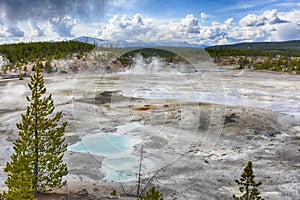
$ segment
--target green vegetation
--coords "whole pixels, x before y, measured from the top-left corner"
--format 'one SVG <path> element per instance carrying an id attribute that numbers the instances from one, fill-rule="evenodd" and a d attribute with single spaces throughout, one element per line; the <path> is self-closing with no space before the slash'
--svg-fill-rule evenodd
<path id="1" fill-rule="evenodd" d="M 176 54 L 172 53 L 172 52 L 157 48 L 141 48 L 143 49 L 139 49 L 131 51 L 127 53 L 128 55 L 135 56 L 136 54 L 140 54 L 144 57 L 147 58 L 155 56 L 161 57 L 163 58 L 167 58 L 176 56 Z"/>
<path id="2" fill-rule="evenodd" d="M 147 192 L 145 196 L 139 197 L 139 200 L 163 200 L 163 196 L 162 195 L 159 191 L 158 189 L 157 191 L 155 187 L 151 187 L 153 188 L 150 188 Z"/>
<path id="3" fill-rule="evenodd" d="M 276 42 L 260 42 L 248 43 L 244 43 L 229 45 L 224 45 L 214 46 L 206 48 L 208 52 L 212 57 L 219 56 L 269 56 L 273 57 L 279 55 L 293 57 L 291 56 L 300 57 L 300 40 L 296 40 L 298 41 Z"/>
<path id="4" fill-rule="evenodd" d="M 292 73 L 296 74 L 300 74 L 300 41 L 288 41 L 290 42 L 256 43 L 244 43 L 232 45 L 216 46 L 207 48 L 206 50 L 214 60 L 217 64 L 218 63 L 222 65 L 233 64 L 238 64 L 240 69 L 249 68 L 259 70 L 268 70 L 272 71 Z"/>
<path id="5" fill-rule="evenodd" d="M 234 195 L 233 196 L 234 200 L 262 200 L 264 199 L 260 196 L 260 192 L 258 190 L 258 186 L 259 186 L 263 183 L 259 182 L 257 184 L 254 179 L 255 176 L 254 175 L 252 168 L 252 163 L 250 160 L 247 165 L 244 169 L 244 171 L 241 176 L 240 180 L 235 180 L 236 183 L 241 186 L 239 188 L 240 192 L 244 193 L 242 196 L 238 197 Z"/>
<path id="6" fill-rule="evenodd" d="M 114 189 L 113 189 L 110 194 L 110 195 L 115 196 L 117 195 L 117 191 Z"/>
<path id="7" fill-rule="evenodd" d="M 297 60 L 288 58 L 284 57 L 286 58 L 281 58 L 275 59 L 267 58 L 267 60 L 266 61 L 262 63 L 258 63 L 255 65 L 255 69 L 260 70 L 264 70 L 281 71 L 288 72 L 290 73 L 294 71 L 298 74 L 300 73 L 300 60 Z"/>
<path id="8" fill-rule="evenodd" d="M 42 71 L 50 73 L 56 70 L 52 67 L 50 62 L 55 59 L 59 59 L 71 57 L 75 56 L 77 59 L 84 58 L 87 52 L 89 52 L 95 48 L 95 46 L 91 44 L 74 41 L 65 41 L 61 42 L 46 42 L 24 43 L 8 44 L 0 45 L 0 53 L 4 55 L 10 61 L 10 65 L 3 68 L 3 74 L 5 74 L 9 71 L 18 71 L 22 70 L 26 72 L 27 70 L 27 64 L 32 64 L 34 69 L 37 65 Z"/>
<path id="9" fill-rule="evenodd" d="M 20 73 L 19 76 L 19 80 L 23 80 L 24 78 L 23 77 L 23 73 Z"/>
<path id="10" fill-rule="evenodd" d="M 155 47 L 151 48 L 142 48 L 138 49 L 130 48 L 124 48 L 123 51 L 124 52 L 118 59 L 122 64 L 127 65 L 131 65 L 133 61 L 133 58 L 137 56 L 138 54 L 147 59 L 148 58 L 153 57 L 157 57 L 161 58 L 164 62 L 171 63 L 187 63 L 191 62 L 208 61 L 209 56 L 208 55 L 205 50 L 198 48 L 194 48 L 172 47 L 161 47 L 153 48 Z"/>
<path id="11" fill-rule="evenodd" d="M 23 200 L 37 200 L 34 195 L 34 190 L 32 187 L 32 175 L 27 173 L 28 169 L 24 168 L 25 167 L 22 162 L 24 160 L 24 156 L 23 158 L 20 158 L 18 162 L 15 162 L 14 167 L 18 167 L 18 174 L 16 170 L 16 172 L 10 175 L 9 176 L 6 182 L 6 183 L 9 188 L 8 192 L 2 192 L 4 193 L 0 195 L 1 199 L 10 200 L 14 200 L 18 199 Z"/>
<path id="12" fill-rule="evenodd" d="M 151 48 L 143 48 L 139 49 L 127 48 L 126 49 L 127 52 L 121 55 L 118 59 L 123 65 L 131 65 L 133 61 L 133 58 L 137 56 L 138 55 L 140 55 L 145 58 L 155 57 L 159 57 L 165 59 L 165 60 L 168 59 L 169 60 L 176 57 L 177 55 L 169 51 L 161 49 Z"/>
<path id="13" fill-rule="evenodd" d="M 91 51 L 95 46 L 91 44 L 73 41 L 64 41 L 62 42 L 44 42 L 26 43 L 8 44 L 0 45 L 0 53 L 1 53 L 14 64 L 21 63 L 26 64 L 30 62 L 41 60 L 48 60 L 64 58 L 75 53 L 82 54 L 88 51 Z"/>
<path id="14" fill-rule="evenodd" d="M 64 153 L 67 149 L 67 145 L 63 144 L 64 140 L 63 135 L 66 126 L 66 122 L 62 123 L 60 121 L 62 117 L 62 112 L 53 113 L 55 108 L 53 100 L 51 96 L 43 97 L 46 92 L 43 75 L 40 72 L 39 68 L 37 66 L 36 73 L 31 77 L 31 81 L 28 85 L 31 91 L 31 97 L 27 97 L 27 99 L 31 104 L 27 107 L 26 114 L 22 114 L 22 123 L 17 123 L 17 127 L 19 130 L 19 138 L 14 143 L 14 149 L 15 153 L 11 156 L 11 161 L 6 166 L 4 170 L 8 173 L 8 177 L 5 183 L 9 188 L 8 192 L 3 193 L 2 198 L 7 199 L 34 199 L 34 193 L 42 192 L 56 188 L 60 188 L 63 184 L 62 179 L 68 172 L 66 164 L 62 162 Z"/>

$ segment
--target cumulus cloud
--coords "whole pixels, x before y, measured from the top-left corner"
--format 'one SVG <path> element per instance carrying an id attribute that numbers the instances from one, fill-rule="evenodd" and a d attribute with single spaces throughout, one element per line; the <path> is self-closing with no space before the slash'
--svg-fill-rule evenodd
<path id="1" fill-rule="evenodd" d="M 239 22 L 241 26 L 262 26 L 268 24 L 273 24 L 286 23 L 287 21 L 280 19 L 280 18 L 276 9 L 272 9 L 274 10 L 269 10 L 265 11 L 262 15 L 249 14 L 240 20 Z"/>
<path id="2" fill-rule="evenodd" d="M 72 30 L 74 26 L 77 22 L 78 21 L 69 17 L 64 17 L 62 18 L 55 18 L 49 19 L 49 22 L 51 30 L 59 35 L 59 36 L 64 37 L 73 37 Z"/>
<path id="3" fill-rule="evenodd" d="M 249 14 L 243 18 L 239 21 L 240 25 L 245 26 L 261 26 L 265 24 L 265 22 L 262 16 L 258 16 L 254 14 Z"/>
<path id="4" fill-rule="evenodd" d="M 45 35 L 43 31 L 38 25 L 36 21 L 30 19 L 29 21 L 28 19 L 28 25 L 29 25 L 31 29 L 32 37 L 40 37 L 45 36 Z"/>
<path id="5" fill-rule="evenodd" d="M 287 21 L 291 23 L 300 25 L 300 10 L 293 10 L 289 12 L 283 12 L 279 13 L 279 15 L 282 19 Z"/>
<path id="6" fill-rule="evenodd" d="M 123 39 L 129 40 L 134 38 L 138 39 L 144 39 L 138 37 L 145 37 L 145 36 L 151 27 L 150 27 L 152 20 L 151 18 L 144 17 L 140 14 L 138 13 L 131 17 L 130 17 L 126 15 L 121 16 L 117 15 L 114 16 L 110 19 L 108 24 L 103 26 L 101 30 L 99 32 L 101 33 L 101 37 L 106 39 L 117 40 L 125 40 Z"/>
<path id="7" fill-rule="evenodd" d="M 279 12 L 273 8 L 272 10 L 268 10 L 262 13 L 261 15 L 249 14 L 240 20 L 239 22 L 241 26 L 236 32 L 235 34 L 238 33 L 238 36 L 234 35 L 235 38 L 238 39 L 248 38 L 253 40 L 254 41 L 260 40 L 261 41 L 279 41 L 295 39 L 300 39 L 300 10 L 293 10 L 289 12 Z"/>
<path id="8" fill-rule="evenodd" d="M 199 19 L 195 17 L 194 16 L 193 14 L 189 14 L 184 18 L 180 20 L 182 21 L 178 22 L 170 22 L 169 24 L 169 28 L 173 31 L 183 32 L 188 33 L 199 33 Z"/>
<path id="9" fill-rule="evenodd" d="M 199 26 L 198 28 L 199 22 L 199 20 L 192 15 L 194 14 L 190 14 L 188 15 L 184 18 L 181 21 L 180 26 L 183 32 L 184 31 L 190 33 L 198 33 L 199 31 Z"/>
<path id="10" fill-rule="evenodd" d="M 274 10 L 269 10 L 264 12 L 263 15 L 264 19 L 266 19 L 266 21 L 270 24 L 275 24 L 284 23 L 288 22 L 288 21 L 280 19 L 278 15 L 277 10 L 273 9 Z"/>
<path id="11" fill-rule="evenodd" d="M 234 23 L 234 22 L 233 18 L 230 18 L 226 19 L 224 23 L 227 25 L 233 25 Z"/>
<path id="12" fill-rule="evenodd" d="M 299 38 L 300 30 L 297 26 L 300 26 L 300 11 L 280 12 L 276 10 L 268 10 L 259 15 L 249 14 L 239 20 L 239 23 L 235 24 L 233 18 L 229 18 L 222 22 L 213 22 L 208 25 L 204 25 L 200 22 L 205 15 L 203 14 L 198 18 L 191 14 L 186 15 L 184 18 L 164 23 L 157 20 L 144 17 L 142 15 L 138 14 L 132 17 L 126 16 L 115 16 L 110 19 L 109 23 L 102 28 L 100 32 L 100 36 L 106 39 L 119 40 L 131 40 L 156 41 L 170 41 L 196 43 L 210 45 L 228 43 L 245 42 L 279 40 L 287 40 Z M 288 34 L 284 32 L 288 30 Z"/>
<path id="13" fill-rule="evenodd" d="M 280 40 L 278 41 L 288 40 L 295 39 L 293 40 L 300 39 L 300 10 L 294 10 L 290 12 L 284 12 L 278 13 L 279 17 L 284 20 L 288 22 L 286 23 L 278 24 L 274 25 L 274 27 L 276 30 L 277 31 L 273 31 L 271 35 L 271 40 Z"/>

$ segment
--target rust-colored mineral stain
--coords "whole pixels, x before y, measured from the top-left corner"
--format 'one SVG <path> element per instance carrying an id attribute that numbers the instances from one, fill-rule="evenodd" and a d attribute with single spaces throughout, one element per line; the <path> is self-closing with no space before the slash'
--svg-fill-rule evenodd
<path id="1" fill-rule="evenodd" d="M 153 110 L 154 108 L 155 107 L 147 106 L 145 107 L 136 107 L 131 109 L 137 111 L 142 111 Z"/>

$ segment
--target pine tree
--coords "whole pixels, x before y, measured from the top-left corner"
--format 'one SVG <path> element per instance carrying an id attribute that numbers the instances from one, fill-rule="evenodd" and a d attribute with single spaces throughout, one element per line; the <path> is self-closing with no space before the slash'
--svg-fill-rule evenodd
<path id="1" fill-rule="evenodd" d="M 24 78 L 23 77 L 23 73 L 20 73 L 19 76 L 19 80 L 23 80 Z"/>
<path id="2" fill-rule="evenodd" d="M 260 196 L 260 192 L 258 190 L 258 185 L 259 187 L 262 183 L 260 182 L 256 183 L 254 179 L 254 173 L 252 169 L 252 163 L 250 160 L 247 165 L 244 169 L 244 171 L 241 176 L 240 180 L 235 180 L 235 182 L 239 185 L 241 185 L 241 187 L 239 187 L 240 192 L 245 192 L 242 196 L 238 197 L 237 198 L 234 194 L 233 196 L 234 200 L 262 200 L 264 199 Z"/>
<path id="3" fill-rule="evenodd" d="M 30 103 L 26 110 L 26 114 L 22 114 L 22 122 L 16 124 L 19 131 L 19 138 L 14 143 L 14 149 L 15 153 L 11 156 L 11 161 L 5 166 L 5 171 L 9 173 L 6 182 L 9 189 L 7 194 L 2 195 L 7 199 L 31 199 L 22 197 L 23 193 L 28 195 L 60 187 L 64 184 L 62 178 L 68 173 L 66 164 L 62 162 L 64 153 L 67 149 L 67 145 L 63 144 L 64 140 L 63 135 L 66 126 L 66 122 L 62 123 L 60 121 L 63 115 L 62 112 L 53 113 L 55 108 L 51 94 L 45 98 L 46 89 L 44 85 L 44 78 L 37 66 L 36 73 L 31 77 L 31 81 L 28 85 L 31 91 L 31 97 L 27 97 L 27 99 Z M 15 195 L 20 195 L 19 198 L 13 198 Z M 27 188 L 23 191 L 19 188 Z"/>
<path id="4" fill-rule="evenodd" d="M 24 165 L 24 163 L 26 163 L 25 155 L 19 158 L 19 160 L 14 160 L 14 168 L 11 169 L 11 174 L 9 174 L 7 179 L 5 183 L 6 183 L 9 189 L 7 193 L 5 191 L 1 196 L 1 198 L 8 200 L 14 200 L 18 199 L 23 200 L 37 200 L 34 196 L 34 190 L 32 186 L 32 182 L 33 178 L 32 173 L 28 174 L 29 168 L 28 170 L 28 165 Z M 5 171 L 6 173 L 7 171 L 7 167 Z"/>
<path id="5" fill-rule="evenodd" d="M 154 188 L 156 187 L 153 187 L 147 191 L 146 195 L 139 198 L 139 200 L 163 200 L 163 196 L 162 195 L 159 191 Z"/>

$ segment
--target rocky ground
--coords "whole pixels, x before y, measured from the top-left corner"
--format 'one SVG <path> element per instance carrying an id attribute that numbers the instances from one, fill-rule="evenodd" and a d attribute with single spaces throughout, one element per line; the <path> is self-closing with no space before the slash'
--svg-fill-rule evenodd
<path id="1" fill-rule="evenodd" d="M 258 180 L 263 182 L 261 189 L 264 199 L 296 199 L 299 194 L 299 150 L 300 138 L 294 135 L 296 133 L 291 131 L 291 127 L 295 122 L 292 116 L 275 113 L 269 110 L 252 107 L 236 106 L 225 106 L 210 104 L 180 104 L 182 110 L 190 110 L 191 115 L 176 115 L 179 106 L 169 102 L 168 106 L 151 108 L 153 112 L 157 111 L 161 114 L 175 113 L 172 117 L 162 120 L 163 126 L 162 130 L 153 135 L 159 126 L 159 122 L 155 120 L 158 116 L 150 122 L 148 127 L 136 129 L 132 134 L 141 135 L 146 141 L 144 148 L 144 159 L 150 159 L 155 165 L 153 171 L 147 173 L 143 185 L 156 173 L 150 185 L 159 187 L 166 199 L 231 199 L 233 194 L 238 194 L 238 188 L 233 179 L 239 178 L 248 160 L 253 161 L 255 174 Z M 141 109 L 134 110 L 131 114 L 141 120 L 146 119 L 149 113 Z M 101 195 L 100 188 L 96 192 L 97 184 L 86 188 L 90 195 Z M 127 192 L 136 187 L 136 182 L 123 184 Z M 125 193 L 118 183 L 110 185 L 121 195 Z M 84 175 L 84 171 L 77 162 L 76 168 L 82 169 L 77 171 L 76 175 Z M 81 165 L 92 171 L 94 164 L 90 163 Z M 213 124 L 217 122 L 210 117 L 221 119 L 220 124 Z M 84 176 L 97 180 L 96 176 L 90 177 L 90 173 Z M 148 105 L 154 102 L 142 101 Z M 215 108 L 217 112 L 212 117 L 212 113 Z M 184 123 L 178 124 L 187 120 L 189 124 Z M 205 134 L 213 134 L 212 138 Z M 138 103 L 139 99 L 132 100 Z M 219 127 L 214 130 L 214 126 Z M 199 128 L 195 132 L 195 127 Z M 176 138 L 172 138 L 174 133 Z M 78 163 L 88 163 L 83 161 Z"/>
<path id="2" fill-rule="evenodd" d="M 143 125 L 123 132 L 124 134 L 143 139 L 142 145 L 136 145 L 133 152 L 128 153 L 139 157 L 143 145 L 142 188 L 156 186 L 162 192 L 165 199 L 232 199 L 232 194 L 238 194 L 238 188 L 234 180 L 239 178 L 247 161 L 252 160 L 256 180 L 264 182 L 260 187 L 261 195 L 266 199 L 289 199 L 293 200 L 299 198 L 300 150 L 300 139 L 297 132 L 293 127 L 300 124 L 299 118 L 267 109 L 244 105 L 224 105 L 213 103 L 185 101 L 179 98 L 175 99 L 147 99 L 123 95 L 122 91 L 114 90 L 106 90 L 108 85 L 119 79 L 115 77 L 102 77 L 100 81 L 87 77 L 77 80 L 76 84 L 89 89 L 92 93 L 75 91 L 73 86 L 67 87 L 68 76 L 64 76 L 60 81 L 57 77 L 45 79 L 50 92 L 54 91 L 54 98 L 57 104 L 57 109 L 64 111 L 64 120 L 68 121 L 68 127 L 65 135 L 68 145 L 74 144 L 82 138 L 95 132 L 106 133 L 113 132 L 118 126 L 135 122 Z M 121 183 L 117 182 L 105 181 L 105 175 L 101 169 L 105 156 L 69 151 L 65 155 L 65 161 L 68 165 L 69 174 L 66 178 L 67 184 L 62 188 L 51 193 L 38 195 L 40 199 L 137 199 L 128 195 L 136 193 L 137 181 L 125 182 Z M 0 109 L 0 142 L 1 190 L 6 190 L 4 182 L 7 177 L 2 170 L 13 152 L 12 143 L 17 137 L 17 132 L 15 124 L 20 118 L 20 114 L 24 112 L 26 102 L 20 102 L 16 105 L 3 100 L 6 106 Z M 96 82 L 101 82 L 96 89 L 90 87 Z M 0 86 L 4 87 L 11 81 L 1 82 Z M 117 196 L 110 195 L 113 190 L 117 190 Z M 21 84 L 25 86 L 28 80 L 24 80 Z M 65 88 L 56 88 L 61 83 Z M 250 80 L 245 77 L 241 82 Z M 105 78 L 106 84 L 101 83 Z"/>
<path id="3" fill-rule="evenodd" d="M 272 112 L 272 111 L 253 107 L 235 106 L 224 106 L 212 104 L 202 104 L 198 103 L 180 104 L 176 102 L 158 102 L 143 100 L 142 105 L 139 99 L 130 98 L 133 106 L 130 110 L 131 118 L 142 121 L 147 126 L 134 130 L 131 134 L 140 136 L 145 140 L 144 153 L 144 159 L 151 160 L 155 167 L 144 176 L 143 187 L 151 176 L 157 173 L 149 185 L 155 185 L 161 190 L 166 199 L 231 199 L 232 194 L 239 194 L 234 179 L 238 179 L 244 167 L 248 160 L 253 161 L 255 174 L 258 180 L 262 181 L 261 191 L 264 199 L 296 199 L 299 194 L 299 150 L 300 138 L 292 135 L 291 127 L 295 122 L 292 116 Z M 130 182 L 121 184 L 101 181 L 104 176 L 100 171 L 102 158 L 91 154 L 71 152 L 67 152 L 65 159 L 69 167 L 68 186 L 63 188 L 56 194 L 40 195 L 40 199 L 68 199 L 88 199 L 115 199 L 110 194 L 113 189 L 117 189 L 117 194 L 121 196 L 136 189 L 136 182 Z M 1 130 L 2 167 L 11 152 L 12 142 L 16 136 L 15 131 Z M 109 94 L 105 93 L 95 99 L 96 105 L 104 107 L 114 107 L 110 102 Z M 66 138 L 69 145 L 79 140 L 80 136 L 71 134 L 74 127 L 70 123 Z M 122 108 L 122 102 L 128 102 L 126 97 L 116 95 L 113 97 L 119 99 L 118 106 Z M 119 111 L 114 116 L 126 120 L 128 113 Z M 105 127 L 114 127 L 116 122 L 112 119 L 106 121 Z M 91 106 L 88 99 L 83 99 L 81 103 L 82 108 Z M 71 120 L 68 115 L 68 103 L 64 107 L 67 120 Z M 190 115 L 180 113 L 179 106 L 183 110 L 190 111 Z M 219 119 L 220 124 L 213 124 L 217 121 L 211 118 Z M 101 119 L 110 118 L 109 114 L 105 116 Z M 120 199 L 131 199 L 126 197 L 120 197 Z M 153 118 L 149 118 L 149 110 Z M 206 136 L 211 133 L 214 137 Z M 3 111 L 2 116 L 8 111 Z M 135 154 L 139 153 L 137 148 Z"/>

